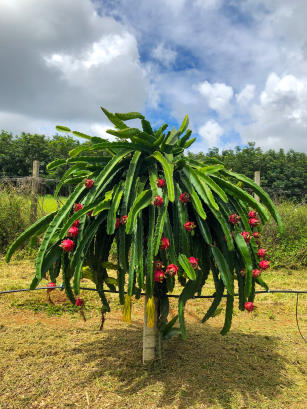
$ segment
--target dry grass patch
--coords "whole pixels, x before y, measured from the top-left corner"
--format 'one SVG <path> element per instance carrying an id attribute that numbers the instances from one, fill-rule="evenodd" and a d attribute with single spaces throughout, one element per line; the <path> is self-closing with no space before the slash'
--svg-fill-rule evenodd
<path id="1" fill-rule="evenodd" d="M 210 302 L 209 300 L 189 300 L 186 311 L 188 338 L 184 343 L 179 337 L 173 338 L 165 343 L 165 359 L 164 366 L 157 365 L 152 368 L 146 368 L 141 365 L 142 338 L 143 299 L 135 301 L 133 307 L 133 321 L 130 326 L 121 322 L 121 311 L 115 295 L 110 295 L 112 311 L 107 317 L 103 332 L 98 331 L 100 318 L 98 297 L 95 293 L 85 292 L 87 322 L 83 322 L 75 308 L 69 305 L 63 292 L 56 290 L 51 294 L 56 306 L 47 303 L 45 291 L 0 296 L 0 409 L 41 408 L 55 409 L 78 408 L 162 408 L 166 409 L 203 408 L 302 409 L 306 407 L 306 346 L 298 334 L 295 321 L 295 295 L 261 295 L 256 298 L 258 309 L 252 314 L 237 312 L 234 317 L 232 331 L 223 338 L 219 333 L 223 323 L 223 313 L 205 324 L 199 322 Z M 0 289 L 28 287 L 34 266 L 28 261 L 18 261 L 8 265 L 0 261 Z M 290 274 L 284 271 L 267 273 L 271 288 L 307 288 L 306 271 L 294 271 Z M 300 322 L 303 332 L 307 333 L 305 314 L 307 303 L 306 296 L 300 296 Z M 173 314 L 176 310 L 176 300 L 172 300 Z M 207 295 L 213 290 L 210 285 L 206 290 Z"/>

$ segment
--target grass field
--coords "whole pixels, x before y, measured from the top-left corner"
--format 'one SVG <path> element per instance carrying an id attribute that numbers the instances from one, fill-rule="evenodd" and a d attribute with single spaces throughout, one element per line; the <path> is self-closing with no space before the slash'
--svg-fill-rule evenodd
<path id="1" fill-rule="evenodd" d="M 141 409 L 161 408 L 165 409 L 208 408 L 302 409 L 307 407 L 306 354 L 306 345 L 297 332 L 295 318 L 296 296 L 283 294 L 257 296 L 257 310 L 252 314 L 236 311 L 231 332 L 225 338 L 219 334 L 223 321 L 223 313 L 202 325 L 200 320 L 209 304 L 209 300 L 190 300 L 186 308 L 188 339 L 184 341 L 177 337 L 165 342 L 165 358 L 163 366 L 157 365 L 149 369 L 141 365 L 142 347 L 143 299 L 134 302 L 132 324 L 128 325 L 121 321 L 122 314 L 115 295 L 110 296 L 112 313 L 108 314 L 103 332 L 98 331 L 100 318 L 98 296 L 91 292 L 83 292 L 82 296 L 86 301 L 87 322 L 83 322 L 78 312 L 67 301 L 63 293 L 58 290 L 53 291 L 52 295 L 55 305 L 47 303 L 45 290 L 0 296 L 0 409 L 43 408 L 53 409 L 80 408 L 126 408 Z M 8 266 L 0 260 L 0 290 L 27 287 L 33 271 L 33 260 L 14 261 Z M 286 288 L 307 289 L 307 275 L 305 270 L 288 272 L 280 270 L 267 273 L 267 279 L 272 289 Z M 306 315 L 307 297 L 302 295 L 299 304 L 299 320 L 303 333 L 307 336 Z M 212 283 L 208 284 L 205 294 L 212 294 Z M 176 301 L 172 301 L 172 314 L 176 314 Z M 86 279 L 83 284 L 92 286 Z"/>
<path id="2" fill-rule="evenodd" d="M 43 196 L 40 196 L 39 199 L 39 204 L 44 213 L 50 213 L 57 210 L 59 206 L 60 206 L 65 202 L 66 198 L 64 197 L 59 197 L 58 200 L 55 199 L 53 195 L 47 195 Z"/>

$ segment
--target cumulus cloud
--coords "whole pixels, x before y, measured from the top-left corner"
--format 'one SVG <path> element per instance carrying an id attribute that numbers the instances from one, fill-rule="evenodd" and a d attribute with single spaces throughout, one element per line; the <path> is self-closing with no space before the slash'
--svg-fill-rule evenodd
<path id="1" fill-rule="evenodd" d="M 56 134 L 55 124 L 54 122 L 50 122 L 43 119 L 39 119 L 35 117 L 29 115 L 25 115 L 17 113 L 9 112 L 0 112 L 0 131 L 3 130 L 7 131 L 15 135 L 23 132 L 27 132 L 35 134 L 44 134 L 42 133 L 51 134 Z"/>
<path id="2" fill-rule="evenodd" d="M 223 83 L 214 83 L 212 84 L 207 81 L 203 81 L 198 87 L 200 93 L 205 97 L 210 108 L 224 115 L 228 109 L 229 110 L 230 106 L 229 105 L 231 100 L 233 96 L 233 88 Z"/>
<path id="3" fill-rule="evenodd" d="M 0 2 L 0 25 L 1 29 L 0 44 L 1 73 L 0 80 L 1 95 L 0 100 L 0 111 L 4 117 L 6 113 L 17 115 L 22 119 L 26 128 L 35 117 L 38 122 L 66 121 L 68 125 L 70 121 L 82 120 L 89 124 L 104 119 L 99 106 L 104 106 L 111 110 L 123 111 L 134 110 L 142 110 L 146 99 L 146 79 L 139 59 L 138 46 L 135 37 L 121 24 L 112 18 L 98 15 L 91 0 L 80 0 L 75 8 L 75 0 L 47 0 L 40 2 L 32 0 Z"/>
<path id="4" fill-rule="evenodd" d="M 248 105 L 254 97 L 255 95 L 255 85 L 251 84 L 249 84 L 245 86 L 240 93 L 236 94 L 236 100 L 239 105 L 243 107 L 246 107 L 247 103 Z"/>
<path id="5" fill-rule="evenodd" d="M 119 58 L 131 58 L 135 60 L 138 58 L 136 45 L 134 37 L 128 33 L 123 33 L 122 35 L 114 34 L 108 34 L 91 44 L 80 54 L 52 53 L 43 57 L 48 67 L 57 69 L 63 74 L 62 78 L 68 82 L 77 85 L 87 78 L 96 67 L 102 67 L 107 66 Z"/>
<path id="6" fill-rule="evenodd" d="M 69 125 L 72 130 L 76 130 L 92 136 L 97 136 L 110 141 L 115 141 L 116 137 L 105 132 L 112 127 L 102 115 L 103 122 L 87 122 L 74 119 L 68 123 L 66 121 L 62 122 L 60 121 L 56 122 L 51 120 L 40 119 L 26 115 L 0 112 L 0 120 L 1 128 L 16 135 L 24 132 L 28 132 L 34 134 L 54 135 L 60 132 L 55 129 L 55 125 Z M 84 142 L 83 138 L 79 139 Z"/>
<path id="7" fill-rule="evenodd" d="M 222 2 L 222 0 L 196 0 L 194 4 L 202 9 L 206 10 L 211 9 L 217 8 L 221 6 Z"/>
<path id="8" fill-rule="evenodd" d="M 197 133 L 199 137 L 191 146 L 188 151 L 195 153 L 208 151 L 211 148 L 217 147 L 223 149 L 231 149 L 237 144 L 227 138 L 225 140 L 225 130 L 216 120 L 210 119 L 204 123 L 197 129 Z"/>
<path id="9" fill-rule="evenodd" d="M 246 0 L 242 2 L 228 2 L 209 0 L 198 0 L 192 3 L 180 1 L 176 7 L 172 0 L 167 3 L 168 8 L 172 4 L 180 13 L 162 13 L 165 4 L 164 0 L 157 0 L 153 3 L 130 1 L 128 6 L 124 0 L 118 0 L 118 7 L 124 20 L 132 26 L 138 26 L 139 34 L 138 39 L 146 47 L 155 32 L 155 41 L 165 42 L 166 37 L 168 46 L 177 51 L 176 63 L 182 61 L 184 51 L 188 51 L 187 63 L 190 69 L 182 69 L 179 82 L 177 71 L 169 71 L 167 77 L 158 73 L 154 79 L 155 89 L 160 101 L 167 102 L 170 111 L 177 119 L 183 111 L 190 113 L 195 128 L 199 127 L 205 118 L 210 119 L 208 108 L 216 111 L 217 116 L 222 116 L 225 132 L 230 129 L 241 130 L 244 123 L 257 120 L 256 114 L 251 114 L 251 106 L 261 96 L 255 91 L 263 89 L 269 73 L 273 70 L 282 77 L 290 73 L 297 78 L 305 77 L 307 70 L 307 32 L 305 28 L 307 5 L 305 0 L 291 2 L 284 0 L 273 0 L 269 3 L 264 0 Z M 215 100 L 212 84 L 222 84 L 232 89 L 226 96 L 220 95 L 220 102 Z M 194 85 L 203 81 L 204 75 L 209 85 L 205 84 L 205 95 L 201 95 L 198 88 L 190 89 Z M 299 150 L 303 149 L 300 138 L 294 138 L 292 147 Z M 171 83 L 172 88 L 179 87 L 176 91 L 168 91 Z M 156 30 L 156 21 L 159 21 L 159 31 Z M 225 116 L 229 123 L 225 125 Z M 250 138 L 254 138 L 254 134 L 250 133 Z M 258 130 L 262 133 L 260 125 Z M 143 24 L 137 24 L 142 20 Z M 191 74 L 191 66 L 194 70 Z M 207 104 L 203 104 L 204 98 Z"/>
<path id="10" fill-rule="evenodd" d="M 90 131 L 93 135 L 91 136 L 97 136 L 110 141 L 115 141 L 116 139 L 116 137 L 110 134 L 106 133 L 107 130 L 111 128 L 111 126 L 107 124 L 95 123 L 94 123 L 90 125 Z"/>
<path id="11" fill-rule="evenodd" d="M 276 149 L 282 148 L 286 149 L 299 147 L 300 150 L 307 151 L 307 78 L 297 78 L 293 75 L 289 75 L 279 76 L 275 73 L 271 73 L 268 77 L 264 88 L 260 95 L 259 103 L 253 105 L 251 110 L 252 124 L 242 128 L 242 137 L 245 142 L 252 140 L 265 149 L 271 148 Z"/>
<path id="12" fill-rule="evenodd" d="M 162 43 L 160 43 L 153 49 L 152 53 L 152 57 L 166 67 L 168 67 L 174 63 L 176 59 L 177 54 L 176 51 L 172 50 L 171 48 L 167 47 Z"/>
<path id="13" fill-rule="evenodd" d="M 94 132 L 104 135 L 105 118 L 99 109 L 100 104 L 113 111 L 146 110 L 155 122 L 167 121 L 180 123 L 185 114 L 189 114 L 192 129 L 197 130 L 213 119 L 222 124 L 224 134 L 215 137 L 220 147 L 235 135 L 238 145 L 241 141 L 237 131 L 241 133 L 244 142 L 255 140 L 264 147 L 291 147 L 298 150 L 306 150 L 306 109 L 307 35 L 306 24 L 307 2 L 303 0 L 292 2 L 285 0 L 250 0 L 226 2 L 222 0 L 156 0 L 152 2 L 118 0 L 114 2 L 97 0 L 79 0 L 77 8 L 74 0 L 1 0 L 0 5 L 0 57 L 1 63 L 0 90 L 0 127 L 13 131 L 35 129 L 36 123 L 39 132 L 57 123 L 77 128 L 77 123 L 85 127 L 84 132 Z M 207 142 L 200 135 L 200 140 L 203 145 Z"/>
<path id="14" fill-rule="evenodd" d="M 203 125 L 199 128 L 198 132 L 201 137 L 203 142 L 205 142 L 206 146 L 212 147 L 216 147 L 220 145 L 220 137 L 224 134 L 223 129 L 217 122 L 213 120 L 209 120 Z"/>
<path id="15" fill-rule="evenodd" d="M 268 78 L 266 82 L 265 88 L 262 92 L 260 96 L 260 102 L 263 107 L 275 106 L 275 109 L 279 107 L 283 110 L 287 106 L 292 110 L 297 103 L 305 93 L 304 90 L 304 83 L 292 75 L 288 75 L 280 77 L 275 73 L 271 73 Z"/>
<path id="16" fill-rule="evenodd" d="M 185 0 L 164 0 L 165 4 L 176 14 L 180 12 L 181 11 L 185 4 Z"/>

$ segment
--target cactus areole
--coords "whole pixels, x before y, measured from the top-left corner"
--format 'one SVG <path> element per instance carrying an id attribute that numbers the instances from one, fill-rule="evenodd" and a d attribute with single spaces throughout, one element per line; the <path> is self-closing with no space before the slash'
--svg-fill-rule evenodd
<path id="1" fill-rule="evenodd" d="M 225 169 L 223 164 L 214 158 L 205 158 L 203 162 L 193 160 L 184 152 L 194 141 L 188 128 L 189 120 L 185 117 L 179 129 L 167 130 L 167 124 L 163 124 L 159 129 L 154 129 L 141 113 L 112 114 L 102 107 L 104 113 L 114 126 L 106 132 L 118 138 L 115 142 L 89 136 L 62 126 L 56 128 L 61 131 L 71 132 L 78 137 L 85 138 L 87 142 L 70 151 L 67 160 L 59 159 L 47 165 L 50 171 L 62 166 L 68 167 L 56 190 L 57 195 L 61 186 L 67 184 L 75 186 L 73 192 L 59 210 L 42 218 L 29 228 L 11 245 L 6 257 L 8 261 L 15 250 L 33 236 L 44 233 L 36 261 L 36 272 L 30 288 L 35 288 L 47 274 L 51 282 L 62 281 L 68 298 L 75 306 L 80 304 L 80 281 L 86 273 L 95 283 L 102 305 L 102 312 L 111 311 L 105 289 L 119 290 L 119 302 L 124 305 L 125 320 L 129 322 L 134 297 L 139 298 L 141 292 L 145 292 L 147 303 L 145 321 L 149 327 L 155 325 L 165 337 L 170 337 L 176 319 L 172 319 L 167 326 L 168 299 L 166 295 L 175 291 L 180 294 L 178 305 L 179 328 L 182 338 L 186 338 L 184 311 L 186 302 L 200 292 L 211 274 L 215 287 L 213 302 L 202 321 L 214 316 L 223 294 L 227 294 L 225 321 L 222 334 L 230 330 L 235 292 L 239 292 L 239 309 L 243 311 L 253 305 L 256 285 L 267 288 L 262 276 L 253 274 L 254 269 L 265 270 L 270 265 L 258 250 L 261 228 L 271 215 L 282 230 L 280 217 L 268 195 L 249 178 Z M 112 266 L 112 272 L 107 269 L 110 250 L 117 246 L 117 264 Z M 140 129 L 129 127 L 129 120 L 139 119 L 141 123 Z M 250 191 L 255 192 L 260 198 L 260 202 L 255 200 Z"/>

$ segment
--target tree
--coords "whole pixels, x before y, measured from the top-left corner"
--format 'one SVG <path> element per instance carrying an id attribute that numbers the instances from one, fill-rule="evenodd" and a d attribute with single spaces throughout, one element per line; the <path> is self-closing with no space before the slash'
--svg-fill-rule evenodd
<path id="1" fill-rule="evenodd" d="M 234 149 L 225 150 L 220 153 L 218 148 L 210 149 L 206 155 L 202 152 L 195 154 L 189 152 L 188 157 L 205 162 L 207 157 L 215 158 L 222 162 L 226 168 L 231 169 L 236 172 L 239 172 L 253 179 L 254 171 L 261 170 L 261 185 L 265 191 L 276 199 L 287 199 L 301 201 L 305 199 L 307 182 L 306 175 L 306 167 L 307 159 L 306 154 L 291 150 L 286 153 L 281 149 L 277 152 L 273 150 L 263 152 L 260 147 L 255 148 L 255 142 L 249 142 L 247 146 L 243 148 L 237 147 Z"/>
<path id="2" fill-rule="evenodd" d="M 64 136 L 56 135 L 51 138 L 48 138 L 44 135 L 25 133 L 23 132 L 20 136 L 15 136 L 3 130 L 0 135 L 0 173 L 3 175 L 13 177 L 22 177 L 31 175 L 32 169 L 32 164 L 34 160 L 40 160 L 40 173 L 43 177 L 48 175 L 46 169 L 47 164 L 57 158 L 67 158 L 68 152 L 79 145 L 79 141 L 70 136 Z M 53 173 L 55 174 L 48 177 L 60 178 L 64 172 L 60 169 Z"/>
<path id="3" fill-rule="evenodd" d="M 180 128 L 166 133 L 167 124 L 163 124 L 159 129 L 153 130 L 149 122 L 140 113 L 113 114 L 102 108 L 104 113 L 117 129 L 106 132 L 120 138 L 120 142 L 109 142 L 99 138 L 82 135 L 90 141 L 72 150 L 68 159 L 58 159 L 47 166 L 50 170 L 69 164 L 69 168 L 60 183 L 75 183 L 75 189 L 61 209 L 41 219 L 28 229 L 11 245 L 6 257 L 7 262 L 15 250 L 29 238 L 45 232 L 36 260 L 36 272 L 30 288 L 35 288 L 48 272 L 54 283 L 61 271 L 66 293 L 71 302 L 82 308 L 83 300 L 79 298 L 81 275 L 90 277 L 95 284 L 102 303 L 102 315 L 109 311 L 110 307 L 104 290 L 106 285 L 112 290 L 119 289 L 119 301 L 123 306 L 123 319 L 130 322 L 132 296 L 139 298 L 142 290 L 146 291 L 145 314 L 145 350 L 144 361 L 154 359 L 155 337 L 167 337 L 178 332 L 173 327 L 178 317 L 167 322 L 169 304 L 167 294 L 173 291 L 176 277 L 183 288 L 178 302 L 178 315 L 181 337 L 186 338 L 184 315 L 185 304 L 196 292 L 200 293 L 211 271 L 216 288 L 214 300 L 203 320 L 213 317 L 225 291 L 227 295 L 225 323 L 221 333 L 226 334 L 231 325 L 236 281 L 239 293 L 239 309 L 251 311 L 254 307 L 255 285 L 267 286 L 260 276 L 261 270 L 267 269 L 269 262 L 261 260 L 266 254 L 259 254 L 258 245 L 259 232 L 253 232 L 253 228 L 262 229 L 258 225 L 267 221 L 270 213 L 281 228 L 281 220 L 269 196 L 250 179 L 242 175 L 226 170 L 223 164 L 214 158 L 207 157 L 203 163 L 184 156 L 184 150 L 194 142 L 188 129 L 188 116 L 184 118 Z M 118 264 L 111 267 L 117 270 L 117 279 L 108 276 L 109 256 L 113 241 L 117 244 Z M 238 181 L 256 192 L 262 200 L 262 205 L 237 184 Z M 125 122 L 134 119 L 141 119 L 142 130 L 128 127 Z M 69 132 L 69 128 L 57 127 L 61 130 Z M 105 155 L 106 148 L 110 154 Z"/>

